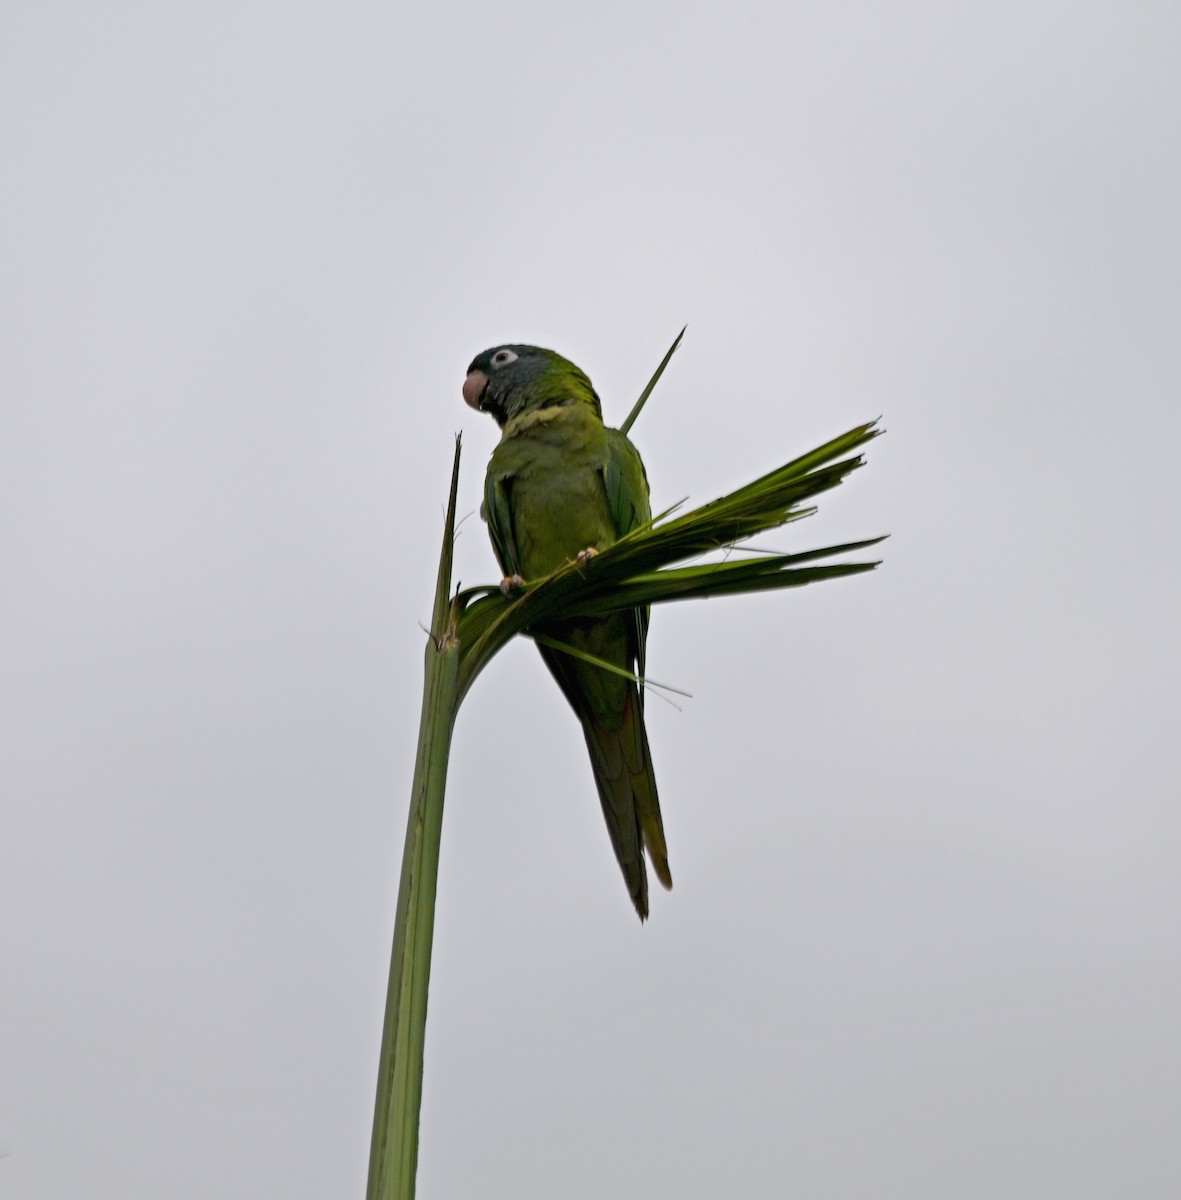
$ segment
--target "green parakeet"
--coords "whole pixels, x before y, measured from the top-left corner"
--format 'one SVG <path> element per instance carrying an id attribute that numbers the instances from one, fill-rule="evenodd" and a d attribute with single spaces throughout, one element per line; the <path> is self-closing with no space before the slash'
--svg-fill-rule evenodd
<path id="1" fill-rule="evenodd" d="M 503 432 L 488 466 L 482 511 L 508 587 L 514 581 L 539 579 L 569 560 L 595 553 L 650 518 L 649 489 L 640 456 L 625 435 L 603 425 L 600 402 L 587 376 L 575 365 L 552 351 L 513 343 L 485 351 L 471 362 L 462 391 L 467 404 L 494 417 Z M 672 887 L 666 845 L 644 721 L 643 692 L 633 680 L 542 644 L 539 651 L 582 725 L 606 822 L 629 892 L 642 921 L 649 913 L 644 850 L 663 886 Z M 648 611 L 638 609 L 604 618 L 549 621 L 536 631 L 631 673 L 643 674 Z"/>

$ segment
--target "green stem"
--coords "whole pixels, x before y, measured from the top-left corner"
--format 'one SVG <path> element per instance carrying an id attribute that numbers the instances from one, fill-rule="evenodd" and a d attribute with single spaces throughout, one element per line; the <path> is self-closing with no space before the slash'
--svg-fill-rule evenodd
<path id="1" fill-rule="evenodd" d="M 459 644 L 455 629 L 456 614 L 449 600 L 459 448 L 458 441 L 430 636 L 425 653 L 425 678 L 420 731 L 395 920 L 394 937 L 381 1048 L 366 1200 L 413 1200 L 415 1187 L 427 1003 L 446 774 L 455 716 L 459 701 Z"/>

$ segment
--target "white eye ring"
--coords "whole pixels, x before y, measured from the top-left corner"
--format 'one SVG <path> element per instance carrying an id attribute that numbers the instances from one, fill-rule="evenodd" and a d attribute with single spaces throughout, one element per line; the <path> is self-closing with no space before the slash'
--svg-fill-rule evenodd
<path id="1" fill-rule="evenodd" d="M 491 361 L 493 367 L 501 367 L 517 360 L 519 355 L 508 349 L 501 349 L 494 354 Z"/>

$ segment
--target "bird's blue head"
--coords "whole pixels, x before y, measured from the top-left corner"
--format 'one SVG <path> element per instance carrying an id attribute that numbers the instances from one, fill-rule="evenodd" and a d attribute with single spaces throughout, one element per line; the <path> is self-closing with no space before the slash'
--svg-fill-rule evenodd
<path id="1" fill-rule="evenodd" d="M 470 406 L 492 415 L 502 429 L 514 416 L 558 404 L 590 403 L 601 420 L 601 406 L 588 377 L 575 365 L 553 351 L 529 345 L 507 344 L 484 351 L 470 363 L 463 387 L 463 397 Z"/>

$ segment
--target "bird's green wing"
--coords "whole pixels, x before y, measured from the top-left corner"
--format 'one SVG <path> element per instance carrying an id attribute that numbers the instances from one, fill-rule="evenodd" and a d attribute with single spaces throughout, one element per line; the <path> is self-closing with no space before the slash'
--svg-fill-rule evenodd
<path id="1" fill-rule="evenodd" d="M 608 457 L 603 471 L 609 504 L 615 524 L 616 533 L 620 538 L 651 519 L 648 482 L 640 456 L 630 441 L 616 429 L 606 429 Z"/>
<path id="2" fill-rule="evenodd" d="M 513 528 L 512 516 L 508 493 L 509 479 L 494 470 L 491 463 L 486 476 L 483 513 L 488 525 L 493 548 L 502 570 L 506 576 L 522 574 Z"/>
<path id="3" fill-rule="evenodd" d="M 609 427 L 606 431 L 608 455 L 603 472 L 608 501 L 617 537 L 623 536 L 651 519 L 649 487 L 642 461 L 635 448 L 625 435 Z M 642 679 L 645 671 L 646 641 L 649 619 L 649 608 L 634 609 L 634 648 L 637 674 Z M 642 705 L 644 691 L 641 687 L 640 696 Z"/>

